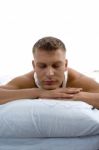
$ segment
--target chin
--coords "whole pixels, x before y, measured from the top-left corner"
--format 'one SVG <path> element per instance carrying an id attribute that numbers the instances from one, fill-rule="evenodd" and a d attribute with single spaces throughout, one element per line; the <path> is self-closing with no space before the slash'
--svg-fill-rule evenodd
<path id="1" fill-rule="evenodd" d="M 59 88 L 59 86 L 54 86 L 56 85 L 52 86 L 44 86 L 43 88 L 47 90 L 53 90 Z"/>

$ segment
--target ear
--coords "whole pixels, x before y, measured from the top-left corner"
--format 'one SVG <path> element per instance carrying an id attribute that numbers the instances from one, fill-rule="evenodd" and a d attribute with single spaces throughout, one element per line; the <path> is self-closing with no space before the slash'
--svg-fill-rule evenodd
<path id="1" fill-rule="evenodd" d="M 66 58 L 65 63 L 65 71 L 67 71 L 68 67 L 68 60 Z"/>
<path id="2" fill-rule="evenodd" d="M 32 61 L 32 65 L 34 70 L 35 70 L 35 64 L 33 59 Z"/>

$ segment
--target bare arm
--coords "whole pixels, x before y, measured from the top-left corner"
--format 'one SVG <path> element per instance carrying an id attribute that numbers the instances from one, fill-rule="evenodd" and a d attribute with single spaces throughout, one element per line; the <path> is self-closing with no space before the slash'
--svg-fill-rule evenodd
<path id="1" fill-rule="evenodd" d="M 37 92 L 33 80 L 33 72 L 30 72 L 26 74 L 15 78 L 9 82 L 5 85 L 0 86 L 0 104 L 6 103 L 6 102 L 18 99 L 23 99 L 32 98 L 36 98 L 38 93 Z"/>
<path id="2" fill-rule="evenodd" d="M 6 103 L 10 101 L 21 99 L 29 99 L 42 98 L 57 99 L 62 98 L 60 99 L 72 98 L 74 93 L 75 94 L 77 93 L 82 89 L 76 88 L 63 88 L 65 89 L 60 88 L 53 90 L 47 90 L 41 89 L 36 87 L 35 83 L 32 81 L 34 80 L 33 77 L 33 72 L 31 72 L 29 73 L 19 77 L 15 78 L 9 82 L 5 85 L 4 86 L 0 86 L 0 104 Z"/>
<path id="3" fill-rule="evenodd" d="M 33 81 L 33 72 L 31 72 L 27 74 L 16 78 L 11 81 L 7 84 L 3 86 L 0 87 L 0 104 L 1 104 L 18 99 L 30 99 L 41 98 L 60 99 L 67 100 L 69 97 L 69 99 L 80 100 L 90 104 L 97 108 L 99 108 L 99 84 L 92 79 L 71 69 L 69 69 L 68 80 L 67 84 L 67 88 L 61 88 L 53 90 L 47 90 L 41 89 L 36 87 L 35 83 Z M 82 90 L 83 88 L 83 92 Z"/>
<path id="4" fill-rule="evenodd" d="M 82 87 L 81 88 L 84 90 L 74 95 L 73 98 L 75 100 L 80 100 L 92 105 L 97 108 L 99 108 L 99 83 L 98 83 L 91 78 L 88 77 L 74 70 L 70 69 L 69 72 L 69 77 L 68 86 L 78 88 Z"/>
<path id="5" fill-rule="evenodd" d="M 22 89 L 12 89 L 10 90 L 6 89 L 2 89 L 1 87 L 0 92 L 0 104 L 2 104 L 6 103 L 10 101 L 21 99 L 31 99 L 38 98 L 39 93 L 39 89 L 38 88 L 34 88 Z"/>
<path id="6" fill-rule="evenodd" d="M 72 97 L 73 99 L 73 95 L 79 92 L 82 89 L 76 88 L 63 89 L 61 88 L 53 90 L 46 90 L 38 88 L 34 88 L 20 89 L 12 89 L 8 90 L 10 89 L 1 88 L 0 91 L 0 104 L 2 104 L 6 103 L 10 101 L 12 101 L 20 99 L 35 99 L 40 98 L 55 99 L 61 99 L 65 100 L 67 98 L 71 99 Z"/>
<path id="7" fill-rule="evenodd" d="M 72 98 L 73 96 L 73 94 L 77 93 L 82 89 L 76 88 L 70 88 L 66 89 L 68 88 L 63 89 L 61 88 L 53 90 L 47 90 L 41 89 L 36 87 L 35 83 L 32 81 L 34 81 L 33 76 L 33 72 L 31 72 L 29 73 L 19 77 L 15 78 L 6 84 L 7 85 L 0 86 L 0 104 L 6 103 L 10 101 L 21 99 L 27 99 L 44 98 L 57 99 L 61 98 L 65 99 L 68 98 Z"/>

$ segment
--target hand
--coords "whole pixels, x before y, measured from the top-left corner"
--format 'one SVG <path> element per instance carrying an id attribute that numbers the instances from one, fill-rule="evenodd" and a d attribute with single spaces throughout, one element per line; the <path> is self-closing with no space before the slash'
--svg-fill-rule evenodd
<path id="1" fill-rule="evenodd" d="M 73 96 L 73 100 L 81 100 L 81 101 L 87 98 L 89 94 L 90 93 L 86 92 L 80 91 L 82 92 L 77 93 Z"/>
<path id="2" fill-rule="evenodd" d="M 55 99 L 61 99 L 59 98 L 64 99 L 68 99 L 66 98 L 72 99 L 73 98 L 75 94 L 80 93 L 78 92 L 82 91 L 82 88 L 57 88 L 59 89 L 51 90 L 46 90 L 42 89 L 40 93 L 40 98 L 44 98 Z"/>

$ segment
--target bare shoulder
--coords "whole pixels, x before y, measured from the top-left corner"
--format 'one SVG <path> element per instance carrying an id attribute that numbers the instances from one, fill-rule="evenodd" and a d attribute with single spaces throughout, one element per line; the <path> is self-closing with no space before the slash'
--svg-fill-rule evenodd
<path id="1" fill-rule="evenodd" d="M 29 72 L 25 74 L 14 78 L 5 85 L 2 87 L 9 89 L 20 89 L 27 88 L 31 88 L 35 87 L 34 76 L 34 72 L 32 71 L 30 72 Z"/>
<path id="2" fill-rule="evenodd" d="M 71 80 L 71 82 L 81 77 L 83 75 L 81 73 L 71 68 L 68 68 L 68 78 L 70 82 Z"/>
<path id="3" fill-rule="evenodd" d="M 68 71 L 68 76 L 67 85 L 68 87 L 72 87 L 83 88 L 84 91 L 93 91 L 97 89 L 99 90 L 99 84 L 91 78 L 87 76 L 86 75 L 79 72 L 71 68 L 69 68 Z"/>

